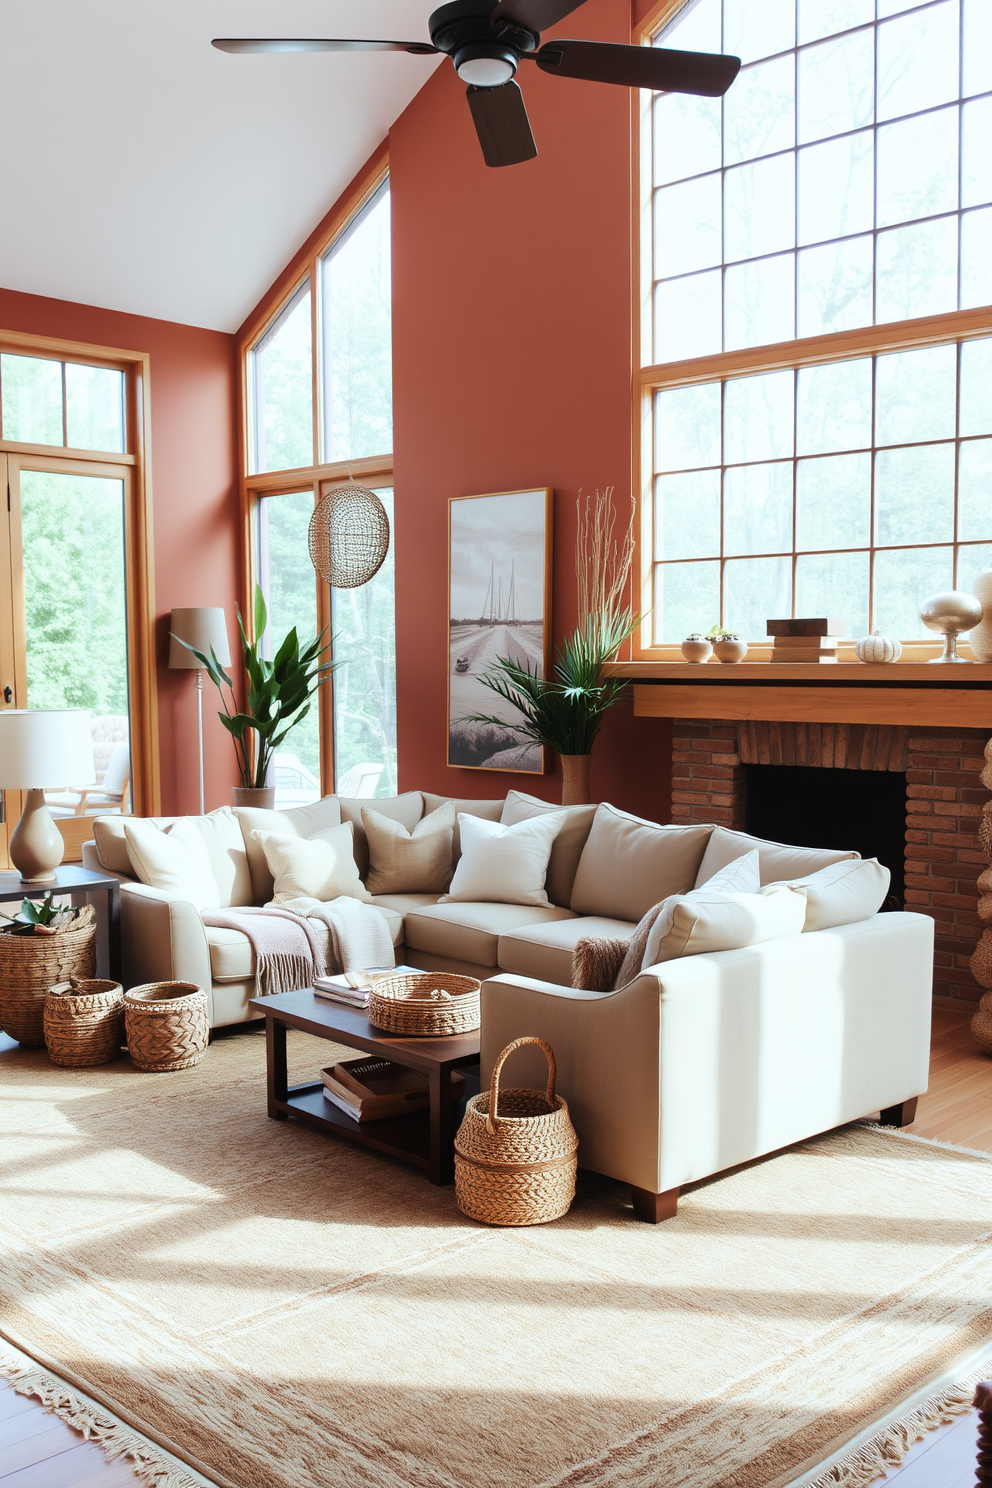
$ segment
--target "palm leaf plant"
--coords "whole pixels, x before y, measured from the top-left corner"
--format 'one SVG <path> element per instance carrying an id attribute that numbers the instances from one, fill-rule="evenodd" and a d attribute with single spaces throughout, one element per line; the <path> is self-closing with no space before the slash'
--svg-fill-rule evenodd
<path id="1" fill-rule="evenodd" d="M 217 715 L 233 739 L 242 787 L 264 789 L 272 758 L 290 731 L 308 715 L 315 692 L 342 663 L 320 661 L 329 646 L 326 627 L 313 641 L 301 646 L 295 626 L 284 638 L 271 660 L 261 654 L 262 638 L 268 626 L 268 614 L 261 588 L 256 585 L 254 603 L 254 642 L 247 637 L 239 609 L 238 620 L 246 682 L 244 710 L 238 708 L 232 681 L 212 649 L 209 656 L 184 642 L 214 683 L 221 697 L 222 711 Z"/>
<path id="2" fill-rule="evenodd" d="M 518 718 L 478 714 L 461 721 L 503 727 L 562 756 L 565 776 L 563 798 L 565 805 L 588 799 L 588 762 L 605 714 L 626 692 L 629 684 L 621 679 L 602 676 L 602 666 L 613 660 L 641 621 L 627 599 L 633 552 L 633 501 L 625 532 L 617 537 L 611 487 L 579 502 L 576 559 L 580 618 L 574 631 L 557 645 L 550 677 L 544 677 L 538 668 L 502 655 L 477 679 L 516 711 Z"/>

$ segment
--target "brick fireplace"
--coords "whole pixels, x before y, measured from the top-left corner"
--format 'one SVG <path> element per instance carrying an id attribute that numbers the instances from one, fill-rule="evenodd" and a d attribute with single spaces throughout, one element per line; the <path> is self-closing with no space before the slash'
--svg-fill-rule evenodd
<path id="1" fill-rule="evenodd" d="M 673 719 L 672 821 L 714 821 L 738 830 L 746 827 L 746 766 L 795 766 L 815 769 L 905 772 L 905 908 L 931 915 L 936 929 L 934 996 L 963 1010 L 973 1008 L 983 993 L 969 970 L 969 960 L 984 927 L 977 913 L 977 877 L 989 862 L 979 849 L 976 834 L 988 793 L 978 781 L 988 729 L 925 727 L 907 725 L 699 720 Z"/>

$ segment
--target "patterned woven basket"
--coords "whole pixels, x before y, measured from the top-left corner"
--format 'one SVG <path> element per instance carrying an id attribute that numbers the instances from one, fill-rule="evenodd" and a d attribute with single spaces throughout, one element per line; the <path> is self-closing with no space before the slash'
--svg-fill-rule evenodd
<path id="1" fill-rule="evenodd" d="M 455 1178 L 457 1207 L 469 1217 L 493 1225 L 535 1225 L 552 1221 L 567 1213 L 575 1193 L 578 1140 L 564 1099 L 555 1095 L 556 1064 L 552 1048 L 537 1037 L 523 1037 L 506 1046 L 494 1065 L 490 1091 L 471 1097 L 455 1140 Z M 539 1045 L 548 1059 L 549 1074 L 546 1092 L 515 1088 L 499 1090 L 499 1077 L 507 1057 L 518 1048 L 531 1043 Z"/>
<path id="2" fill-rule="evenodd" d="M 72 978 L 50 989 L 44 1002 L 44 1038 L 52 1063 L 68 1068 L 82 1068 L 105 1064 L 120 1057 L 123 1035 L 123 990 L 120 983 L 110 980 Z"/>
<path id="3" fill-rule="evenodd" d="M 481 982 L 474 978 L 458 974 L 425 972 L 383 977 L 372 984 L 368 1009 L 369 1022 L 378 1029 L 400 1035 L 437 1037 L 472 1031 L 481 1026 Z"/>
<path id="4" fill-rule="evenodd" d="M 154 982 L 130 989 L 123 996 L 126 1039 L 129 1054 L 137 1069 L 148 1072 L 161 1072 L 182 1070 L 199 1064 L 207 1047 L 209 1036 L 207 997 L 201 988 L 190 982 Z"/>
<path id="5" fill-rule="evenodd" d="M 45 1047 L 44 1008 L 48 988 L 65 981 L 72 975 L 83 978 L 93 978 L 96 968 L 96 910 L 88 904 L 69 926 L 50 935 L 23 936 L 0 934 L 0 1029 L 26 1047 L 41 1048 Z"/>

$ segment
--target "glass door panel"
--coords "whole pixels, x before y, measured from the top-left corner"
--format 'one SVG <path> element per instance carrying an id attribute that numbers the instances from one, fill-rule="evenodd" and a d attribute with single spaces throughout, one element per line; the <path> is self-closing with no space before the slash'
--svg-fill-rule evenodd
<path id="1" fill-rule="evenodd" d="M 93 816 L 131 812 L 131 766 L 125 544 L 125 479 L 22 468 L 19 474 L 19 522 L 12 523 L 12 540 L 20 549 L 22 575 L 25 697 L 18 696 L 18 706 L 32 708 L 82 708 L 90 711 L 96 776 L 91 781 L 67 780 L 46 792 L 47 803 L 67 842 L 66 860 L 78 859 L 82 841 L 89 839 Z"/>

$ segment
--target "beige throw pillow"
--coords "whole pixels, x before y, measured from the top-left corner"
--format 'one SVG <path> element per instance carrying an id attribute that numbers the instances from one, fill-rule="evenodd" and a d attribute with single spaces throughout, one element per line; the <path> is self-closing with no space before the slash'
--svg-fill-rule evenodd
<path id="1" fill-rule="evenodd" d="M 858 859 L 844 860 L 827 866 L 814 873 L 784 881 L 787 887 L 805 889 L 807 902 L 804 930 L 808 932 L 826 929 L 867 919 L 879 911 L 888 893 L 891 876 L 889 870 L 876 859 Z"/>
<path id="2" fill-rule="evenodd" d="M 362 819 L 368 844 L 370 865 L 365 887 L 372 894 L 407 893 L 441 893 L 448 887 L 452 872 L 452 842 L 456 811 L 451 801 L 425 816 L 412 830 L 374 810 L 363 808 Z"/>
<path id="3" fill-rule="evenodd" d="M 350 823 L 344 823 L 306 838 L 279 835 L 257 830 L 252 835 L 263 851 L 274 882 L 273 897 L 278 904 L 304 897 L 326 902 L 342 896 L 369 902 L 371 897 L 362 885 L 352 851 L 352 831 Z"/>
<path id="4" fill-rule="evenodd" d="M 512 789 L 507 795 L 500 818 L 503 824 L 512 825 L 538 815 L 564 810 L 566 822 L 553 843 L 547 871 L 546 887 L 549 899 L 555 905 L 569 907 L 580 857 L 590 832 L 597 808 L 595 803 L 562 808 Z"/>
<path id="5" fill-rule="evenodd" d="M 669 906 L 670 913 L 659 917 L 648 936 L 642 969 L 685 956 L 736 949 L 802 933 L 806 912 L 805 890 L 782 885 L 769 885 L 755 893 L 722 893 L 718 890 L 708 893 L 705 888 L 686 895 L 675 896 Z"/>
<path id="6" fill-rule="evenodd" d="M 140 881 L 149 886 L 184 899 L 201 911 L 217 908 L 221 900 L 205 841 L 192 818 L 180 818 L 166 831 L 141 818 L 127 818 L 124 823 L 124 832 L 131 862 Z"/>
<path id="7" fill-rule="evenodd" d="M 505 826 L 461 813 L 459 820 L 462 852 L 449 891 L 439 902 L 503 903 L 546 906 L 550 903 L 544 886 L 553 839 L 564 824 L 565 814 L 560 811 L 541 815 L 513 826 Z"/>
<path id="8" fill-rule="evenodd" d="M 649 943 L 656 944 L 672 929 L 674 909 L 680 897 L 673 895 L 660 902 L 647 912 L 637 926 L 627 945 L 613 985 L 617 988 L 622 988 L 635 978 L 642 968 L 653 963 L 646 959 Z M 689 899 L 721 893 L 754 894 L 760 887 L 758 854 L 755 850 L 726 866 L 701 888 L 692 890 L 683 897 Z"/>
<path id="9" fill-rule="evenodd" d="M 369 848 L 362 817 L 363 809 L 371 807 L 380 815 L 399 822 L 410 831 L 417 825 L 424 815 L 423 795 L 419 790 L 392 797 L 358 798 L 338 798 L 341 822 L 351 822 L 354 830 L 353 853 L 361 878 L 365 880 L 369 867 Z"/>
<path id="10" fill-rule="evenodd" d="M 635 922 L 663 898 L 691 890 L 712 829 L 709 825 L 687 826 L 665 826 L 637 818 L 605 803 L 598 806 L 576 873 L 569 907 L 575 912 Z"/>
<path id="11" fill-rule="evenodd" d="M 337 796 L 327 796 L 306 806 L 277 811 L 253 807 L 234 808 L 234 813 L 239 822 L 245 843 L 252 883 L 254 902 L 259 905 L 269 902 L 273 894 L 273 881 L 260 840 L 255 836 L 255 832 L 267 832 L 282 836 L 309 837 L 341 823 L 340 807 Z"/>

